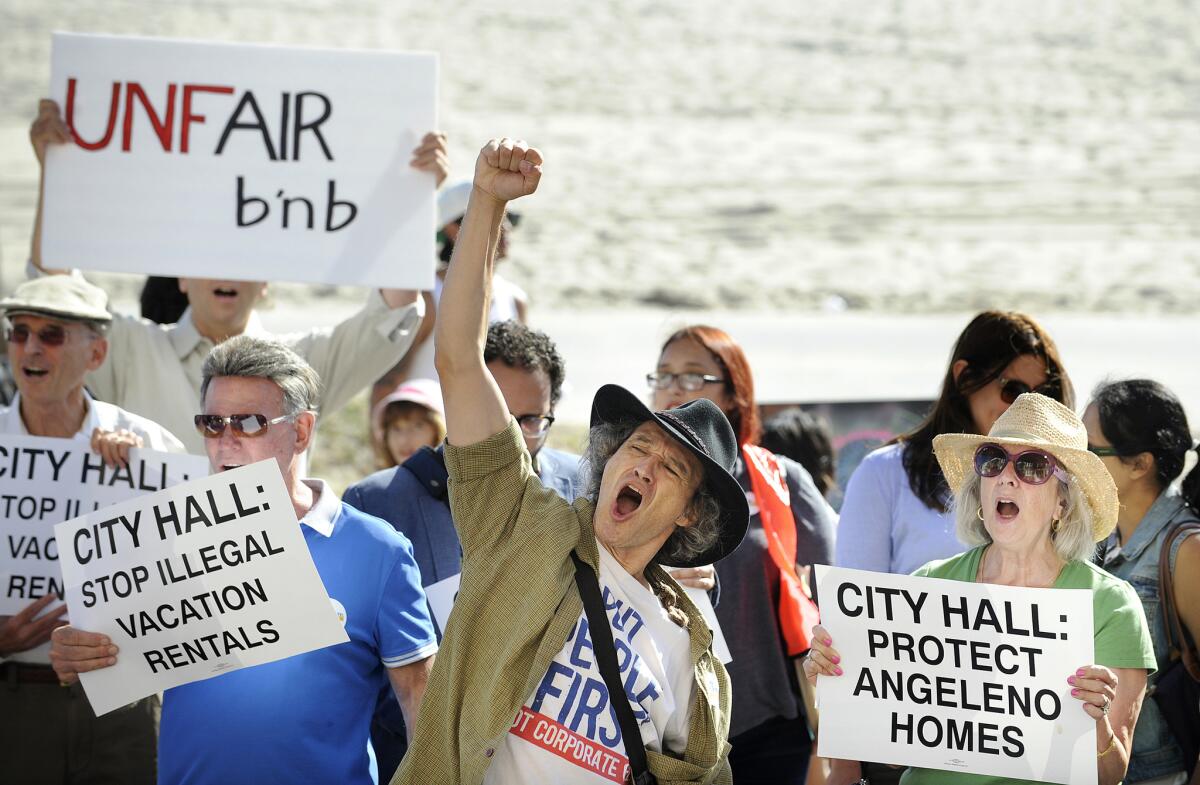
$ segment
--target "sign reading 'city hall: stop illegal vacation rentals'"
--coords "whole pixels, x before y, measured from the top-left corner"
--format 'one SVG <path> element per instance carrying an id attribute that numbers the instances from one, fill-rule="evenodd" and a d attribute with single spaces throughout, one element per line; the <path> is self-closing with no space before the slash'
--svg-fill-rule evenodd
<path id="1" fill-rule="evenodd" d="M 84 690 L 98 715 L 153 693 L 243 667 L 260 664 L 349 640 L 313 563 L 276 462 L 272 459 L 193 481 L 58 524 L 55 530 L 72 626 L 108 635 L 119 649 L 117 665 L 81 674 Z"/>

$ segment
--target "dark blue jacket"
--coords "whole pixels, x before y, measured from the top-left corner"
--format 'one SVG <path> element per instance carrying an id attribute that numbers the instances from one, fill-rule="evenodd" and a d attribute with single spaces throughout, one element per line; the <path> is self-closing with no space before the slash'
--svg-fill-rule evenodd
<path id="1" fill-rule="evenodd" d="M 451 516 L 445 489 L 445 469 L 441 467 L 440 480 L 431 459 L 433 451 L 417 453 L 405 465 L 376 472 L 348 488 L 343 495 L 343 501 L 361 511 L 383 519 L 408 538 L 412 543 L 423 586 L 429 586 L 461 572 L 461 549 Z M 572 502 L 581 491 L 578 473 L 580 456 L 543 447 L 537 454 L 537 469 L 542 483 Z"/>

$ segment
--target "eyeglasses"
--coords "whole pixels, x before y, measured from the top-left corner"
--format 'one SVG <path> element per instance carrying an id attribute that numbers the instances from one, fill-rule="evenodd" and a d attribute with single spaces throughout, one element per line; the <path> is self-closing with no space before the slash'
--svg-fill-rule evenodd
<path id="1" fill-rule="evenodd" d="M 68 338 L 69 334 L 62 325 L 47 325 L 35 333 L 41 345 L 52 347 L 62 346 Z M 26 324 L 16 324 L 9 327 L 6 332 L 6 341 L 20 345 L 24 345 L 35 332 Z"/>
<path id="2" fill-rule="evenodd" d="M 977 476 L 991 478 L 1001 474 L 1010 461 L 1014 464 L 1015 474 L 1022 482 L 1032 485 L 1043 485 L 1053 476 L 1063 481 L 1067 479 L 1066 473 L 1058 464 L 1054 456 L 1039 450 L 1029 450 L 1013 455 L 998 444 L 983 444 L 976 450 L 974 458 L 974 468 Z"/>
<path id="3" fill-rule="evenodd" d="M 514 416 L 523 433 L 527 436 L 534 438 L 544 436 L 555 420 L 554 416 L 530 414 Z"/>
<path id="4" fill-rule="evenodd" d="M 652 390 L 664 390 L 669 388 L 673 383 L 677 382 L 681 390 L 692 392 L 700 390 L 707 384 L 726 382 L 724 378 L 716 376 L 694 372 L 687 372 L 678 374 L 666 372 L 654 372 L 646 374 L 646 381 Z"/>
<path id="5" fill-rule="evenodd" d="M 1001 397 L 1004 402 L 1011 405 L 1020 395 L 1031 392 L 1039 393 L 1056 400 L 1060 400 L 1061 388 L 1057 381 L 1048 381 L 1037 387 L 1031 387 L 1023 381 L 1001 377 L 996 380 L 1000 384 L 1001 392 Z"/>
<path id="6" fill-rule="evenodd" d="M 1098 457 L 1104 457 L 1115 456 L 1120 457 L 1121 453 L 1116 449 L 1112 447 L 1102 447 L 1089 444 L 1087 448 L 1089 451 Z"/>
<path id="7" fill-rule="evenodd" d="M 270 420 L 263 414 L 237 414 L 225 416 L 206 414 L 201 414 L 194 417 L 194 423 L 198 432 L 206 438 L 220 438 L 225 432 L 227 427 L 231 427 L 234 433 L 244 437 L 254 438 L 264 435 L 271 425 L 294 419 L 296 415 L 283 415 Z"/>

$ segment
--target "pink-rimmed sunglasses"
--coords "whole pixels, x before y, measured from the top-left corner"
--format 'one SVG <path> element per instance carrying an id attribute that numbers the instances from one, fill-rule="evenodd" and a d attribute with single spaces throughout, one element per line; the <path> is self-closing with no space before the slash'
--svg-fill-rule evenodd
<path id="1" fill-rule="evenodd" d="M 1023 482 L 1032 485 L 1043 485 L 1053 476 L 1065 482 L 1068 476 L 1053 455 L 1040 450 L 1031 449 L 1015 454 L 1010 453 L 1000 445 L 993 443 L 986 443 L 977 448 L 974 458 L 974 470 L 979 477 L 995 477 L 1001 474 L 1010 461 L 1013 463 L 1016 476 Z"/>

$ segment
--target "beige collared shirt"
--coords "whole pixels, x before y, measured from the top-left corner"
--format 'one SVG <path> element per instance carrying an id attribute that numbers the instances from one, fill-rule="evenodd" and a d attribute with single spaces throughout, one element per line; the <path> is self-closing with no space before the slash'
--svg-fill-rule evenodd
<path id="1" fill-rule="evenodd" d="M 141 318 L 116 313 L 108 334 L 110 346 L 106 363 L 87 377 L 88 387 L 96 397 L 160 423 L 181 439 L 189 452 L 205 455 L 203 439 L 194 429 L 193 417 L 201 411 L 199 395 L 203 363 L 214 343 L 200 334 L 192 321 L 190 307 L 175 325 L 159 325 Z M 424 304 L 419 296 L 413 305 L 394 309 L 389 308 L 378 290 L 372 290 L 362 310 L 335 326 L 316 328 L 304 333 L 270 336 L 263 328 L 256 314 L 252 314 L 245 334 L 277 338 L 302 356 L 316 370 L 321 382 L 321 411 L 333 412 L 398 362 L 410 346 L 423 316 Z"/>

